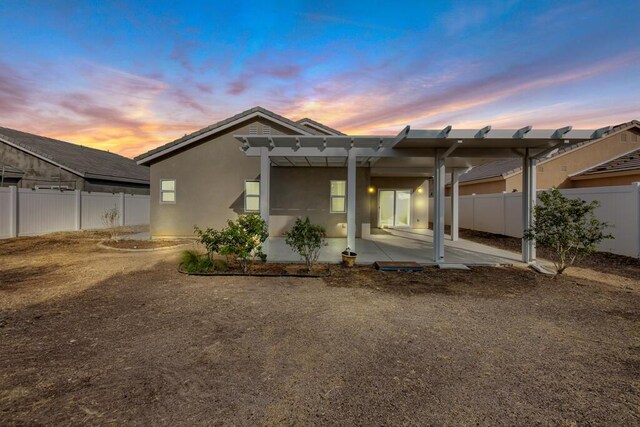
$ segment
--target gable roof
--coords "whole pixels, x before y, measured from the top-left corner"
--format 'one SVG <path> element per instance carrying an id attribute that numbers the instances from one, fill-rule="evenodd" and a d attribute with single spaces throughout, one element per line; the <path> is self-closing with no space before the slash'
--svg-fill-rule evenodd
<path id="1" fill-rule="evenodd" d="M 139 164 L 144 164 L 155 158 L 191 144 L 206 137 L 255 117 L 264 117 L 269 119 L 286 127 L 298 132 L 303 135 L 309 135 L 318 134 L 318 132 L 314 132 L 298 123 L 284 117 L 264 108 L 257 106 L 208 126 L 144 153 L 134 158 Z"/>
<path id="2" fill-rule="evenodd" d="M 460 182 L 468 182 L 500 178 L 503 179 L 520 173 L 522 169 L 522 160 L 519 158 L 512 158 L 493 162 L 477 166 L 460 176 Z M 606 138 L 616 133 L 630 129 L 635 127 L 640 128 L 640 121 L 633 120 L 613 127 L 599 138 L 592 139 L 571 145 L 565 148 L 562 148 L 545 159 L 540 161 L 539 164 L 543 163 L 561 155 L 571 152 L 579 148 L 589 145 Z"/>
<path id="3" fill-rule="evenodd" d="M 570 175 L 571 178 L 577 177 L 599 175 L 609 173 L 615 173 L 633 171 L 640 173 L 640 147 L 631 151 L 613 158 L 587 169 Z"/>
<path id="4" fill-rule="evenodd" d="M 312 129 L 316 129 L 325 134 L 334 135 L 347 135 L 335 129 L 316 121 L 309 118 L 304 118 L 297 121 L 300 124 L 308 127 Z"/>
<path id="5" fill-rule="evenodd" d="M 0 127 L 0 141 L 81 177 L 124 182 L 131 182 L 149 184 L 149 169 L 140 166 L 133 160 L 117 154 L 46 137 L 32 134 L 8 128 Z"/>

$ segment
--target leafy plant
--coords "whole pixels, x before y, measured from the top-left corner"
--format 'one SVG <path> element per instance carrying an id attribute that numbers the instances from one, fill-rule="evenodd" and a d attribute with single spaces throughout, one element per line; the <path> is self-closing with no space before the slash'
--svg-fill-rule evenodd
<path id="1" fill-rule="evenodd" d="M 207 255 L 210 260 L 213 260 L 213 255 L 220 252 L 220 249 L 223 244 L 224 240 L 224 236 L 222 232 L 208 227 L 205 231 L 196 226 L 194 226 L 194 232 L 199 236 L 200 242 L 204 245 L 207 250 Z"/>
<path id="2" fill-rule="evenodd" d="M 323 227 L 311 223 L 310 219 L 307 216 L 304 220 L 297 218 L 291 230 L 285 233 L 285 243 L 289 246 L 297 253 L 301 256 L 304 261 L 308 271 L 311 272 L 314 265 L 317 261 L 322 247 L 327 245 L 326 240 L 326 233 Z"/>
<path id="3" fill-rule="evenodd" d="M 533 227 L 525 231 L 524 238 L 530 240 L 535 239 L 538 244 L 551 250 L 552 258 L 558 274 L 562 274 L 565 269 L 596 251 L 599 243 L 606 239 L 613 239 L 612 235 L 604 232 L 609 225 L 605 222 L 599 221 L 595 216 L 594 211 L 599 205 L 598 200 L 589 203 L 581 199 L 572 199 L 566 197 L 556 188 L 540 193 L 541 204 L 535 206 Z"/>
<path id="4" fill-rule="evenodd" d="M 258 214 L 251 214 L 247 215 L 240 215 L 236 221 L 229 220 L 226 227 L 221 231 L 222 235 L 221 242 L 219 249 L 219 254 L 235 257 L 244 273 L 249 272 L 257 257 L 262 259 L 266 256 L 262 249 L 262 245 L 268 236 L 268 228 L 266 223 Z"/>
<path id="5" fill-rule="evenodd" d="M 213 271 L 218 271 L 223 272 L 228 270 L 228 265 L 225 260 L 215 259 L 210 259 L 208 255 L 202 255 L 194 250 L 187 250 L 182 252 L 180 260 L 180 266 L 189 273 L 205 273 Z"/>
<path id="6" fill-rule="evenodd" d="M 114 207 L 106 210 L 101 216 L 101 220 L 104 226 L 109 233 L 109 240 L 115 241 L 119 241 L 119 234 L 117 228 L 119 224 L 120 213 L 118 207 Z"/>
<path id="7" fill-rule="evenodd" d="M 229 220 L 226 227 L 221 230 L 217 230 L 209 228 L 203 230 L 194 226 L 195 233 L 199 236 L 201 242 L 207 249 L 207 256 L 210 261 L 214 261 L 213 256 L 216 253 L 227 257 L 228 260 L 234 260 L 238 262 L 243 272 L 245 273 L 249 272 L 256 258 L 266 261 L 266 255 L 262 249 L 262 245 L 268 236 L 268 227 L 264 220 L 257 214 L 240 215 L 236 221 Z M 227 262 L 225 268 L 229 267 Z"/>

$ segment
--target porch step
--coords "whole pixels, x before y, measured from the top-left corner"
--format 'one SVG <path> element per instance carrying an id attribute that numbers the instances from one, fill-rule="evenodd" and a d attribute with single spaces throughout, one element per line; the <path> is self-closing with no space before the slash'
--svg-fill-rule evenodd
<path id="1" fill-rule="evenodd" d="M 374 264 L 375 268 L 382 271 L 423 271 L 425 267 L 415 262 L 406 262 L 384 261 L 376 261 Z"/>

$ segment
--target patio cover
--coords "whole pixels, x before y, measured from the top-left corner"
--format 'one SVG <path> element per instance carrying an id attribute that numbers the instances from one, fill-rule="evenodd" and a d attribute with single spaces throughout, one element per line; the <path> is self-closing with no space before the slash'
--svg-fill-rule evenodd
<path id="1" fill-rule="evenodd" d="M 395 136 L 376 135 L 364 136 L 331 136 L 315 135 L 309 136 L 275 135 L 271 136 L 235 135 L 246 155 L 261 157 L 261 214 L 267 222 L 269 215 L 269 178 L 271 165 L 304 167 L 315 166 L 347 166 L 347 242 L 350 248 L 355 248 L 355 170 L 357 166 L 372 166 L 372 172 L 376 168 L 412 168 L 434 178 L 434 262 L 444 262 L 445 173 L 448 168 L 451 173 L 452 226 L 452 238 L 457 239 L 458 197 L 458 178 L 460 173 L 471 167 L 487 163 L 499 158 L 521 158 L 523 163 L 523 229 L 531 228 L 533 218 L 533 208 L 536 202 L 535 162 L 561 148 L 587 140 L 601 137 L 610 131 L 610 127 L 593 130 L 575 130 L 568 126 L 557 129 L 533 129 L 531 125 L 518 129 L 492 129 L 491 125 L 479 129 L 453 129 L 450 125 L 443 129 L 432 130 L 412 129 L 408 125 Z M 535 242 L 522 239 L 523 262 L 535 261 Z"/>

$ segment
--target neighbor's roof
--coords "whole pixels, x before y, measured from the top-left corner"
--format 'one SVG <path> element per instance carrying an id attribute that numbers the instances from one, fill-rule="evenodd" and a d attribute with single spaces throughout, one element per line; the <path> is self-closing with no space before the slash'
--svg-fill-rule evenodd
<path id="1" fill-rule="evenodd" d="M 501 160 L 474 167 L 468 172 L 460 176 L 460 182 L 468 182 L 486 180 L 494 178 L 504 178 L 521 172 L 522 168 L 522 160 L 518 158 Z M 570 145 L 561 149 L 549 156 L 546 160 L 548 160 L 608 137 L 614 133 L 636 127 L 640 128 L 640 121 L 636 120 L 631 121 L 615 126 L 603 134 L 600 138 L 592 139 Z"/>
<path id="2" fill-rule="evenodd" d="M 571 178 L 578 177 L 590 176 L 612 173 L 617 173 L 633 171 L 640 173 L 640 148 L 634 150 L 621 155 L 615 158 L 611 159 L 585 170 L 570 175 Z"/>
<path id="3" fill-rule="evenodd" d="M 314 135 L 320 133 L 266 109 L 259 106 L 257 106 L 208 126 L 151 150 L 136 157 L 135 160 L 140 164 L 144 164 L 152 159 L 168 153 L 176 149 L 181 148 L 197 141 L 205 137 L 240 123 L 245 120 L 250 118 L 263 116 L 283 125 L 304 135 Z"/>
<path id="4" fill-rule="evenodd" d="M 304 125 L 313 129 L 315 128 L 321 132 L 326 134 L 333 135 L 347 135 L 335 129 L 316 121 L 309 118 L 304 118 L 297 121 L 298 124 Z"/>
<path id="5" fill-rule="evenodd" d="M 149 169 L 139 165 L 133 160 L 117 154 L 29 133 L 7 128 L 0 127 L 0 141 L 57 166 L 84 178 L 88 178 L 140 183 L 149 184 Z"/>

